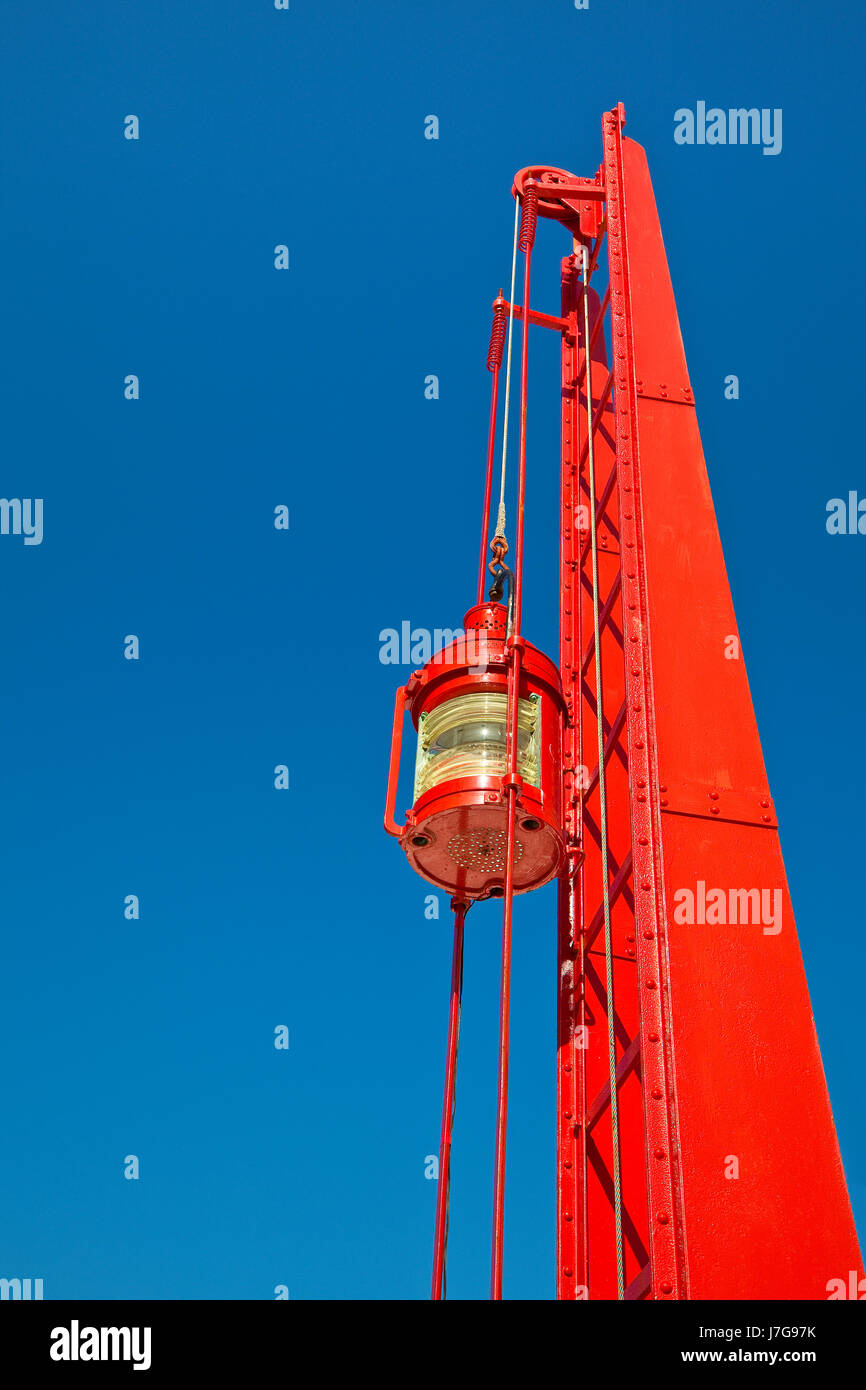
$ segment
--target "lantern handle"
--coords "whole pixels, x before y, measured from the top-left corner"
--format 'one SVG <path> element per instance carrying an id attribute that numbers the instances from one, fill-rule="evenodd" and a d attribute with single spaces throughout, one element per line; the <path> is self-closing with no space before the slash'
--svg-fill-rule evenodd
<path id="1" fill-rule="evenodd" d="M 384 826 L 387 833 L 398 838 L 402 836 L 405 826 L 397 824 L 394 818 L 394 814 L 400 767 L 403 725 L 406 706 L 406 687 L 400 687 L 396 692 L 391 742 Z"/>

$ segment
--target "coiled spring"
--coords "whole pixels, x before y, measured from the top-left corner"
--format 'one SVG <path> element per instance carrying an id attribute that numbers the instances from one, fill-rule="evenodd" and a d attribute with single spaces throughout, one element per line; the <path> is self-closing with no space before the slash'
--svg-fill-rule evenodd
<path id="1" fill-rule="evenodd" d="M 538 209 L 538 198 L 537 187 L 533 184 L 529 184 L 523 195 L 522 202 L 522 212 L 518 245 L 520 251 L 525 253 L 533 246 L 536 232 Z"/>
<path id="2" fill-rule="evenodd" d="M 487 369 L 492 371 L 501 366 L 503 358 L 503 352 L 507 326 L 507 317 L 505 301 L 500 298 L 495 303 L 493 313 L 493 320 L 487 362 Z"/>

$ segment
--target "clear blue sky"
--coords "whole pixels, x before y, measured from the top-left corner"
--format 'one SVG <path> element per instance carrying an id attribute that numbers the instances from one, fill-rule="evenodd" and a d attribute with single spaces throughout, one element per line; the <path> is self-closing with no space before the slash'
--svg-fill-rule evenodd
<path id="1" fill-rule="evenodd" d="M 719 519 L 848 1178 L 861 1226 L 866 1218 L 866 1128 L 862 1102 L 864 682 L 863 605 L 866 538 L 827 536 L 826 500 L 866 486 L 857 411 L 863 372 L 862 6 L 595 0 L 581 13 L 567 0 L 415 3 L 237 0 L 6 0 L 2 7 L 3 496 L 44 498 L 44 543 L 0 535 L 3 594 L 2 929 L 0 1000 L 3 1033 L 0 1276 L 43 1277 L 46 1297 L 270 1298 L 280 1283 L 296 1298 L 426 1296 L 435 1194 L 423 1162 L 437 1148 L 450 950 L 450 924 L 424 920 L 426 890 L 380 827 L 393 690 L 407 670 L 379 663 L 379 631 L 390 626 L 456 627 L 473 595 L 489 382 L 485 367 L 490 301 L 509 271 L 513 171 L 532 162 L 596 171 L 602 111 L 623 99 L 631 133 L 649 152 Z M 553 1294 L 554 915 L 551 889 L 519 902 L 515 941 L 506 1296 Z M 491 905 L 469 918 L 448 1288 L 457 1297 L 487 1295 L 500 913 Z M 554 348 L 538 337 L 531 390 L 525 633 L 554 650 L 557 591 L 554 530 L 559 384 Z M 783 108 L 783 152 L 675 145 L 673 112 L 696 104 Z M 556 310 L 561 233 L 544 225 L 537 244 L 536 305 Z M 273 507 L 290 507 L 290 531 L 273 530 Z M 123 637 L 140 636 L 140 661 L 123 659 Z M 273 246 L 289 245 L 291 269 L 274 270 Z M 140 921 L 124 920 L 125 895 L 140 895 Z M 739 375 L 741 399 L 724 400 L 725 374 Z M 424 400 L 426 374 L 440 376 L 440 400 Z M 440 140 L 424 140 L 425 115 L 439 115 Z M 126 115 L 139 115 L 140 140 L 122 138 Z M 139 1156 L 140 1180 L 123 1179 L 125 1155 Z M 123 399 L 127 374 L 140 376 L 140 400 Z M 290 790 L 273 789 L 278 763 L 290 767 Z M 272 1046 L 277 1025 L 290 1028 L 289 1051 Z"/>

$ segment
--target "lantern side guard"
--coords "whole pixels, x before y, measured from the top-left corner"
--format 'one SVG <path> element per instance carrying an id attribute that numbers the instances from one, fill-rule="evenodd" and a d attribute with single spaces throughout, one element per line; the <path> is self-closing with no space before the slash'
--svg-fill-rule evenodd
<path id="1" fill-rule="evenodd" d="M 384 820 L 384 828 L 388 834 L 401 839 L 407 825 L 399 825 L 394 818 L 397 789 L 399 779 L 403 726 L 407 702 L 407 687 L 403 686 L 396 691 L 389 762 L 389 767 Z"/>

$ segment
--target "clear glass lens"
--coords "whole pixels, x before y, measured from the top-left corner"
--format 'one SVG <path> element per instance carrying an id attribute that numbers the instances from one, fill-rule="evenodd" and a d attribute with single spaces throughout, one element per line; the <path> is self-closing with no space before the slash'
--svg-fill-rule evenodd
<path id="1" fill-rule="evenodd" d="M 443 732 L 429 748 L 430 753 L 437 754 L 443 750 L 468 745 L 500 744 L 504 748 L 506 740 L 506 727 L 504 723 L 487 723 L 477 722 L 462 724 Z M 519 727 L 518 736 L 518 748 L 525 749 L 531 737 L 531 731 Z"/>
<path id="2" fill-rule="evenodd" d="M 506 770 L 506 736 L 507 696 L 503 693 L 459 696 L 439 706 L 421 719 L 416 767 L 415 799 L 431 787 L 448 780 L 478 776 L 502 776 Z M 525 781 L 539 786 L 538 753 L 539 696 L 519 700 L 518 715 L 518 768 Z"/>

